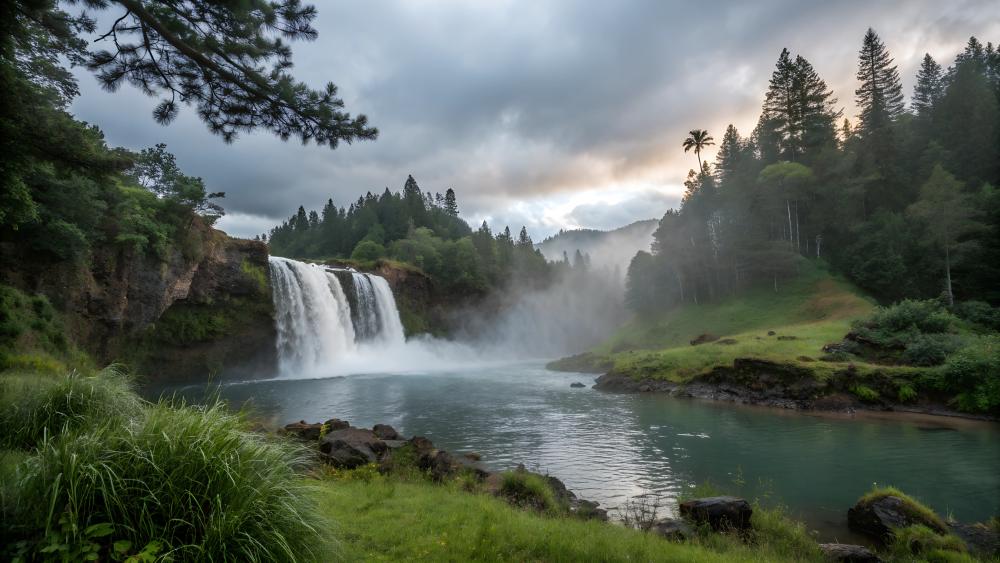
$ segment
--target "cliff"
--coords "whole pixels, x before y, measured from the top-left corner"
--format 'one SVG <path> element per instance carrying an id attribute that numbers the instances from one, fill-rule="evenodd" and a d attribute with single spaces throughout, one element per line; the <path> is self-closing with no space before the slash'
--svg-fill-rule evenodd
<path id="1" fill-rule="evenodd" d="M 228 370 L 266 366 L 274 361 L 274 331 L 266 243 L 235 239 L 195 219 L 182 242 L 171 247 L 163 258 L 126 248 L 99 248 L 88 259 L 70 263 L 39 263 L 11 244 L 0 248 L 3 265 L 0 270 L 3 282 L 31 293 L 45 294 L 62 314 L 71 340 L 92 354 L 98 362 L 125 361 L 139 373 L 151 379 L 201 378 L 224 367 Z"/>

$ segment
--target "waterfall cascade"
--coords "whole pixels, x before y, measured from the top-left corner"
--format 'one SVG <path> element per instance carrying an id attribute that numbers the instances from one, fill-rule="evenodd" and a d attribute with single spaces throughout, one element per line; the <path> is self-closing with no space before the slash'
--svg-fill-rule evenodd
<path id="1" fill-rule="evenodd" d="M 277 347 L 280 371 L 284 376 L 312 372 L 330 366 L 347 355 L 357 352 L 364 347 L 402 344 L 405 339 L 394 297 L 387 281 L 380 276 L 350 271 L 353 284 L 345 290 L 353 293 L 350 300 L 336 273 L 348 273 L 321 266 L 278 257 L 269 257 L 278 336 Z"/>

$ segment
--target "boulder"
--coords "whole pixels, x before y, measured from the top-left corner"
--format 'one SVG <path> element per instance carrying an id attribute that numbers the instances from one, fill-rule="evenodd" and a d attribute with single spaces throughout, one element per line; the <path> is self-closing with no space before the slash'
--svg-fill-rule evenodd
<path id="1" fill-rule="evenodd" d="M 383 440 L 399 440 L 401 437 L 397 431 L 392 426 L 385 424 L 376 424 L 373 428 L 374 434 Z"/>
<path id="2" fill-rule="evenodd" d="M 970 551 L 986 557 L 995 557 L 1000 556 L 1000 531 L 996 527 L 981 523 L 971 524 L 967 524 L 956 522 L 947 522 L 951 532 L 963 540 Z"/>
<path id="3" fill-rule="evenodd" d="M 347 428 L 327 433 L 320 444 L 320 450 L 326 462 L 338 468 L 353 469 L 379 460 L 385 454 L 388 449 L 385 443 L 369 430 L 354 428 Z"/>
<path id="4" fill-rule="evenodd" d="M 307 423 L 303 420 L 298 422 L 287 424 L 283 429 L 284 434 L 298 438 L 305 441 L 315 442 L 320 438 L 322 431 L 322 425 L 318 423 Z"/>
<path id="5" fill-rule="evenodd" d="M 856 545 L 836 543 L 819 544 L 820 549 L 828 560 L 846 563 L 881 563 L 882 559 L 866 547 Z"/>
<path id="6" fill-rule="evenodd" d="M 867 536 L 885 545 L 890 544 L 894 537 L 894 529 L 907 527 L 916 524 L 924 525 L 939 533 L 944 534 L 946 530 L 941 529 L 939 525 L 915 514 L 906 501 L 896 496 L 890 495 L 867 501 L 861 500 L 853 507 L 848 510 L 848 524 L 850 529 Z"/>
<path id="7" fill-rule="evenodd" d="M 775 336 L 776 334 L 776 332 L 772 330 L 769 330 L 767 333 L 768 336 Z"/>
<path id="8" fill-rule="evenodd" d="M 571 383 L 570 386 L 572 388 L 582 388 L 586 387 L 585 384 L 584 384 L 580 382 L 573 382 L 575 383 Z"/>
<path id="9" fill-rule="evenodd" d="M 788 341 L 797 340 L 797 337 L 793 335 L 782 335 L 777 337 L 777 340 L 782 341 Z"/>
<path id="10" fill-rule="evenodd" d="M 670 518 L 664 518 L 655 521 L 650 528 L 650 532 L 672 541 L 684 541 L 694 537 L 694 530 L 686 523 L 681 520 Z"/>
<path id="11" fill-rule="evenodd" d="M 570 512 L 575 516 L 582 519 L 589 520 L 608 521 L 608 515 L 606 510 L 599 507 L 599 503 L 595 501 L 591 501 L 577 498 L 570 502 Z"/>
<path id="12" fill-rule="evenodd" d="M 331 418 L 323 423 L 326 427 L 327 432 L 346 429 L 350 428 L 350 424 L 346 421 L 339 419 L 335 418 Z"/>
<path id="13" fill-rule="evenodd" d="M 698 336 L 690 341 L 690 345 L 695 346 L 710 342 L 716 341 L 720 337 L 710 334 L 706 333 Z"/>
<path id="14" fill-rule="evenodd" d="M 739 342 L 735 339 L 731 338 L 727 338 L 719 340 L 718 340 L 713 343 L 716 345 L 733 345 L 738 343 Z"/>
<path id="15" fill-rule="evenodd" d="M 696 523 L 707 523 L 716 531 L 731 529 L 745 530 L 750 528 L 751 524 L 752 509 L 747 501 L 741 498 L 729 496 L 717 496 L 690 500 L 680 503 L 680 515 Z"/>

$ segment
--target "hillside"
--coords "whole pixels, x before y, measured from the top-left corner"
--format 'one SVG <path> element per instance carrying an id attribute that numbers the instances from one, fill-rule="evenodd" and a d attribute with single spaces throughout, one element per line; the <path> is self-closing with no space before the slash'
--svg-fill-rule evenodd
<path id="1" fill-rule="evenodd" d="M 592 264 L 596 266 L 618 267 L 624 273 L 630 260 L 640 250 L 648 251 L 652 238 L 652 233 L 657 229 L 658 219 L 649 219 L 635 222 L 617 229 L 606 231 L 583 229 L 563 231 L 554 236 L 547 238 L 535 247 L 540 250 L 547 260 L 558 261 L 563 259 L 564 253 L 572 260 L 577 250 L 590 257 Z"/>
<path id="2" fill-rule="evenodd" d="M 762 286 L 711 304 L 687 304 L 653 317 L 632 319 L 605 342 L 584 353 L 550 363 L 549 369 L 601 373 L 597 388 L 622 391 L 661 391 L 677 396 L 703 398 L 803 409 L 848 410 L 855 408 L 891 409 L 953 414 L 952 410 L 988 410 L 963 408 L 960 394 L 941 382 L 945 367 L 924 367 L 900 360 L 900 352 L 910 344 L 893 345 L 893 351 L 879 350 L 857 334 L 856 321 L 894 313 L 892 309 L 876 309 L 873 301 L 840 277 L 830 273 L 822 263 L 803 260 L 798 263 L 799 274 L 776 288 Z M 974 335 L 958 318 L 953 317 L 944 337 L 988 344 L 988 338 Z M 925 337 L 908 333 L 900 335 L 905 341 L 918 341 Z"/>

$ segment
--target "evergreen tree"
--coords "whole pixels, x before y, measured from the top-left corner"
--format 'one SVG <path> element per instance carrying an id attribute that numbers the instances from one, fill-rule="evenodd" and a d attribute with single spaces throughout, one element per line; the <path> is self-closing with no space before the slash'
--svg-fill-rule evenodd
<path id="1" fill-rule="evenodd" d="M 731 177 L 735 172 L 744 148 L 743 142 L 737 130 L 734 125 L 729 124 L 721 142 L 716 157 L 716 170 L 718 175 L 723 179 Z"/>
<path id="2" fill-rule="evenodd" d="M 897 67 L 887 49 L 873 29 L 869 28 L 864 38 L 862 48 L 859 54 L 859 63 L 857 78 L 862 84 L 856 91 L 856 103 L 860 110 L 859 120 L 861 133 L 866 135 L 887 126 L 904 112 L 902 87 Z"/>
<path id="3" fill-rule="evenodd" d="M 828 87 L 805 58 L 798 56 L 793 60 L 788 49 L 783 49 L 771 77 L 763 108 L 764 115 L 763 122 L 770 129 L 769 133 L 778 143 L 780 157 L 794 162 L 800 160 L 806 152 L 833 144 L 835 138 L 834 123 L 840 113 L 833 109 L 836 101 Z"/>
<path id="4" fill-rule="evenodd" d="M 922 119 L 929 119 L 932 109 L 941 97 L 943 92 L 942 73 L 941 67 L 929 54 L 925 54 L 917 74 L 911 105 L 917 116 Z"/>
<path id="5" fill-rule="evenodd" d="M 521 248 L 532 248 L 533 244 L 532 240 L 528 234 L 525 226 L 522 226 L 519 235 L 516 245 Z"/>
<path id="6" fill-rule="evenodd" d="M 960 64 L 953 73 L 950 82 L 935 111 L 935 122 L 936 140 L 946 149 L 948 156 L 946 164 L 950 171 L 955 171 L 957 176 L 973 186 L 977 186 L 984 182 L 1000 183 L 1000 106 L 995 91 L 991 86 L 980 65 L 970 58 Z"/>
<path id="7" fill-rule="evenodd" d="M 176 117 L 181 103 L 196 106 L 199 117 L 216 133 L 230 143 L 238 132 L 264 128 L 284 139 L 295 137 L 334 148 L 341 142 L 376 139 L 378 133 L 363 114 L 353 118 L 342 110 L 344 104 L 332 82 L 318 92 L 290 76 L 291 51 L 284 39 L 313 40 L 318 34 L 311 24 L 316 15 L 315 8 L 295 0 L 249 0 L 235 4 L 193 0 L 166 2 L 144 2 L 140 0 L 115 0 L 111 2 L 86 1 L 89 9 L 102 10 L 114 3 L 126 9 L 96 41 L 111 48 L 90 54 L 86 63 L 107 90 L 116 90 L 127 81 L 149 96 L 164 96 L 153 112 L 157 122 L 168 123 Z M 39 3 L 15 0 L 26 12 Z M 52 21 L 44 17 L 36 21 Z"/>
<path id="8" fill-rule="evenodd" d="M 447 188 L 444 199 L 444 208 L 447 214 L 453 217 L 457 217 L 459 213 L 455 191 L 451 188 Z"/>

